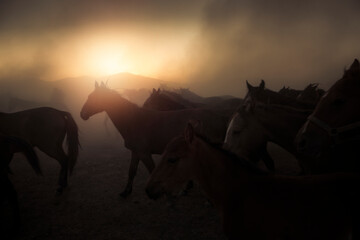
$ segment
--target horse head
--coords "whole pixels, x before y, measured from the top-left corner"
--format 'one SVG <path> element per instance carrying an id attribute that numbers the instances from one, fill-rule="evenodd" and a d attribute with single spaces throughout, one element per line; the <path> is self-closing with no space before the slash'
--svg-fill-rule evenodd
<path id="1" fill-rule="evenodd" d="M 356 58 L 350 68 L 346 70 L 342 78 L 335 83 L 321 99 L 318 103 L 314 111 L 309 117 L 307 121 L 299 131 L 296 140 L 297 148 L 300 153 L 308 157 L 319 158 L 326 156 L 330 157 L 334 151 L 339 148 L 359 141 L 360 137 L 360 111 L 359 107 L 360 101 L 360 67 L 359 62 Z M 358 151 L 355 147 L 351 152 Z"/>
<path id="2" fill-rule="evenodd" d="M 96 83 L 95 81 L 95 87 L 93 91 L 89 95 L 87 100 L 83 106 L 81 110 L 80 115 L 83 120 L 87 120 L 93 115 L 100 112 L 104 111 L 106 102 L 106 97 L 108 92 L 111 91 L 102 81 L 100 86 L 97 81 Z"/>
<path id="3" fill-rule="evenodd" d="M 152 199 L 156 199 L 160 197 L 164 194 L 175 195 L 181 191 L 189 180 L 193 179 L 190 165 L 191 163 L 190 159 L 188 158 L 189 150 L 186 140 L 183 134 L 171 140 L 168 144 L 162 155 L 161 160 L 157 166 L 152 173 L 148 181 L 146 188 L 146 192 L 148 196 Z"/>

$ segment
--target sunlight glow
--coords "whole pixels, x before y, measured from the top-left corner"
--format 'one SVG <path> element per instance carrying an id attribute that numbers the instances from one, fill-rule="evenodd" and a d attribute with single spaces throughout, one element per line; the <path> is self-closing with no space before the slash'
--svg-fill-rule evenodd
<path id="1" fill-rule="evenodd" d="M 122 57 L 121 51 L 118 46 L 103 46 L 99 45 L 90 52 L 88 57 L 90 61 L 88 65 L 89 69 L 89 72 L 92 72 L 97 75 L 109 75 L 118 73 L 128 71 L 128 66 L 126 62 Z"/>

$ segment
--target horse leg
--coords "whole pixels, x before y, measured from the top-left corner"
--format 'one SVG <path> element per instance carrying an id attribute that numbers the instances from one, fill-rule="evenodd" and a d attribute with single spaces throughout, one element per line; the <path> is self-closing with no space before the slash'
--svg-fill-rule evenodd
<path id="1" fill-rule="evenodd" d="M 143 155 L 141 158 L 142 163 L 143 162 L 149 173 L 151 173 L 155 167 L 155 164 L 152 158 L 151 154 L 145 154 L 147 155 Z"/>
<path id="2" fill-rule="evenodd" d="M 139 158 L 138 154 L 132 151 L 132 154 L 130 166 L 128 176 L 128 181 L 126 186 L 123 192 L 121 193 L 120 194 L 121 197 L 126 198 L 132 191 L 132 186 L 134 178 L 136 174 L 139 162 Z"/>
<path id="3" fill-rule="evenodd" d="M 47 148 L 43 147 L 38 148 L 49 156 L 57 160 L 59 163 L 61 167 L 59 175 L 58 183 L 57 194 L 61 194 L 63 191 L 67 186 L 68 182 L 67 183 L 68 177 L 68 158 L 63 149 L 61 144 L 57 144 L 56 146 L 48 147 Z"/>

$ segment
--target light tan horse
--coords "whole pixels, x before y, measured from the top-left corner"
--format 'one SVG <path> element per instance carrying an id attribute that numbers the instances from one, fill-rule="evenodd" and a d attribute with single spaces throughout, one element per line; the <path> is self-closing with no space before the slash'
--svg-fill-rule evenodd
<path id="1" fill-rule="evenodd" d="M 58 161 L 61 167 L 58 184 L 59 184 L 57 191 L 60 194 L 67 185 L 68 172 L 71 174 L 76 162 L 78 155 L 79 142 L 78 137 L 78 128 L 70 113 L 46 107 L 42 107 L 13 113 L 0 113 L 0 133 L 21 138 L 25 140 L 38 149 Z M 67 137 L 68 150 L 66 154 L 63 148 L 63 143 L 66 135 Z"/>
<path id="2" fill-rule="evenodd" d="M 266 145 L 269 141 L 277 144 L 296 157 L 299 157 L 295 147 L 294 141 L 298 131 L 311 113 L 311 110 L 301 110 L 283 105 L 256 103 L 258 104 L 249 104 L 252 106 L 246 110 L 243 108 L 239 108 L 229 123 L 223 147 L 239 156 L 246 156 L 251 162 L 256 162 L 262 159 L 269 170 L 274 170 L 274 163 L 270 156 L 268 156 L 266 149 Z"/>
<path id="3" fill-rule="evenodd" d="M 174 190 L 178 191 L 189 179 L 196 179 L 207 195 L 219 211 L 221 217 L 224 232 L 229 239 L 264 239 L 273 240 L 277 239 L 310 240 L 327 239 L 332 240 L 349 239 L 351 235 L 359 226 L 353 224 L 359 213 L 360 177 L 352 174 L 342 174 L 303 176 L 288 176 L 270 175 L 261 171 L 249 162 L 225 151 L 215 146 L 194 132 L 193 128 L 190 124 L 185 131 L 185 136 L 181 136 L 171 141 L 164 152 L 161 161 L 152 174 L 147 184 L 146 191 L 150 198 L 157 199 L 164 193 L 172 194 Z M 358 239 L 357 236 L 353 235 L 353 239 Z"/>
<path id="4" fill-rule="evenodd" d="M 196 119 L 202 121 L 206 132 L 210 138 L 214 139 L 218 142 L 222 142 L 225 135 L 226 127 L 228 118 L 217 114 L 214 111 L 201 109 L 191 109 L 175 111 L 160 111 L 145 109 L 134 104 L 124 98 L 115 91 L 108 88 L 103 83 L 100 87 L 96 82 L 94 91 L 90 94 L 81 111 L 81 117 L 85 120 L 100 112 L 105 111 L 123 138 L 125 143 L 125 147 L 131 150 L 132 155 L 127 184 L 121 196 L 125 197 L 131 193 L 133 181 L 136 174 L 139 161 L 144 163 L 149 172 L 153 171 L 154 163 L 151 154 L 161 154 L 169 141 L 182 132 L 189 119 Z"/>

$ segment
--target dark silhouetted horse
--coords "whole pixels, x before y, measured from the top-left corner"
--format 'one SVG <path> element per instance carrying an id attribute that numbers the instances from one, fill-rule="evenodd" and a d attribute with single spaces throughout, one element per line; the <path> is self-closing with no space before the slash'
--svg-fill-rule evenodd
<path id="1" fill-rule="evenodd" d="M 227 124 L 228 117 L 222 116 L 211 110 L 197 109 L 190 109 L 175 111 L 159 111 L 151 110 L 140 107 L 124 98 L 115 91 L 108 88 L 102 83 L 100 87 L 96 82 L 94 91 L 89 94 L 88 98 L 83 107 L 80 114 L 85 121 L 95 114 L 105 111 L 116 127 L 124 139 L 125 147 L 131 150 L 132 155 L 127 184 L 121 196 L 125 197 L 131 193 L 132 189 L 133 180 L 136 174 L 139 161 L 144 163 L 149 172 L 153 170 L 154 164 L 151 154 L 161 154 L 169 141 L 182 132 L 188 120 L 193 118 L 202 121 L 206 132 L 210 137 L 218 142 L 222 142 L 224 138 Z"/>
<path id="2" fill-rule="evenodd" d="M 42 107 L 13 113 L 0 113 L 0 133 L 21 138 L 25 140 L 38 149 L 58 161 L 61 167 L 59 178 L 59 186 L 56 192 L 61 193 L 63 189 L 67 186 L 68 171 L 71 174 L 76 162 L 78 155 L 79 144 L 78 135 L 78 128 L 70 113 L 46 107 Z M 63 143 L 66 135 L 68 148 L 67 155 L 63 149 Z"/>
<path id="3" fill-rule="evenodd" d="M 358 239 L 358 226 L 360 191 L 359 187 L 360 176 L 352 174 L 339 174 L 304 176 L 284 176 L 268 174 L 261 171 L 249 162 L 225 151 L 215 146 L 201 136 L 195 133 L 193 128 L 190 124 L 185 131 L 185 136 L 178 137 L 169 143 L 159 164 L 152 173 L 147 185 L 146 191 L 149 197 L 155 199 L 166 193 L 171 194 L 178 191 L 190 179 L 196 179 L 210 200 L 214 203 L 220 214 L 224 232 L 229 239 L 251 239 L 262 240 L 293 239 L 291 240 L 348 239 L 352 234 L 353 239 Z"/>

